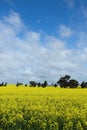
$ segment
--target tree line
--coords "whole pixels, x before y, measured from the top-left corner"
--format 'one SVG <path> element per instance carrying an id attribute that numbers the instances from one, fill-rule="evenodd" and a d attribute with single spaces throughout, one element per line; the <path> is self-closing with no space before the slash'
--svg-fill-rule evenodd
<path id="1" fill-rule="evenodd" d="M 50 85 L 49 86 L 47 81 L 42 82 L 44 83 L 33 81 L 29 81 L 29 86 L 32 87 L 37 87 L 35 86 L 46 88 L 44 87 L 51 86 L 56 87 L 60 86 L 60 88 L 78 88 L 76 87 L 81 86 L 81 88 L 87 88 L 87 82 L 83 81 L 81 84 L 75 79 L 71 79 L 71 76 L 70 75 L 66 75 L 62 77 L 60 77 L 60 79 L 55 83 L 53 83 Z M 16 86 L 22 85 L 22 83 L 17 83 Z M 24 85 L 27 86 L 27 84 Z"/>
<path id="2" fill-rule="evenodd" d="M 49 86 L 47 81 L 42 82 L 44 83 L 33 81 L 29 81 L 29 85 L 27 84 L 25 84 L 18 82 L 16 84 L 17 87 L 21 85 L 24 85 L 26 87 L 28 86 L 33 87 L 37 87 L 35 86 L 46 88 L 44 87 L 51 86 L 56 87 L 60 86 L 60 88 L 78 88 L 76 87 L 81 86 L 81 88 L 87 88 L 87 82 L 85 81 L 84 81 L 81 83 L 80 83 L 76 80 L 75 79 L 71 79 L 71 76 L 70 75 L 66 75 L 62 77 L 60 77 L 60 79 L 55 83 L 53 83 L 50 85 Z M 6 83 L 2 82 L 1 84 L 0 82 L 0 86 L 7 86 L 7 81 Z"/>
<path id="3" fill-rule="evenodd" d="M 67 87 L 73 88 L 77 88 L 79 86 L 79 82 L 78 81 L 74 79 L 69 79 L 72 77 L 69 75 L 65 75 L 65 76 L 60 78 L 56 83 L 53 83 L 50 85 L 55 87 L 60 86 L 62 88 L 69 88 Z M 40 87 L 44 87 L 49 86 L 47 82 L 48 81 L 44 81 L 44 83 L 39 83 L 41 82 L 38 83 L 34 81 L 30 81 L 29 84 L 30 82 L 30 86 L 35 87 L 36 86 Z"/>

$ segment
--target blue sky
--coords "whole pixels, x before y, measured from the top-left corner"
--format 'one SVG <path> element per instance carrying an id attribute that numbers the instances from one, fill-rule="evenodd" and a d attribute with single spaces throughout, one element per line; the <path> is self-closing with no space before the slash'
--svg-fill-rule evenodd
<path id="1" fill-rule="evenodd" d="M 10 83 L 14 83 L 18 81 L 26 83 L 31 80 L 39 81 L 43 82 L 42 81 L 46 80 L 51 83 L 51 82 L 55 82 L 62 76 L 66 74 L 72 75 L 71 76 L 71 77 L 76 79 L 80 82 L 84 80 L 87 81 L 87 1 L 85 0 L 60 0 L 62 1 L 56 0 L 25 0 L 27 1 L 21 0 L 0 0 L 0 82 L 5 81 L 6 81 Z"/>

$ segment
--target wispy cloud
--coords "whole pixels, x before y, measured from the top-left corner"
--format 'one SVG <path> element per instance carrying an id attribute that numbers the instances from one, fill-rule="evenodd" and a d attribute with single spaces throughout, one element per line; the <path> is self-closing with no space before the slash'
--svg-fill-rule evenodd
<path id="1" fill-rule="evenodd" d="M 87 7 L 81 6 L 80 10 L 79 11 L 80 16 L 85 17 L 83 18 L 87 18 Z"/>
<path id="2" fill-rule="evenodd" d="M 38 19 L 37 22 L 40 23 L 43 21 L 40 19 Z"/>
<path id="3" fill-rule="evenodd" d="M 3 2 L 8 4 L 12 6 L 14 6 L 14 4 L 13 0 L 2 0 Z"/>
<path id="4" fill-rule="evenodd" d="M 71 30 L 72 29 L 62 24 L 59 26 L 59 28 L 58 32 L 61 37 L 65 37 L 69 38 L 71 35 L 72 37 L 73 31 Z"/>
<path id="5" fill-rule="evenodd" d="M 26 26 L 23 22 L 19 14 L 15 12 L 11 11 L 9 15 L 7 16 L 3 16 L 3 18 L 0 22 L 0 82 L 5 80 L 9 82 L 15 82 L 19 80 L 20 81 L 27 82 L 31 80 L 41 81 L 46 80 L 50 82 L 57 81 L 60 76 L 65 74 L 69 74 L 74 77 L 80 80 L 84 79 L 84 81 L 86 76 L 87 78 L 87 66 L 83 67 L 85 65 L 86 65 L 87 60 L 86 55 L 87 57 L 87 46 L 84 47 L 80 49 L 78 48 L 74 50 L 72 50 L 68 49 L 66 45 L 67 43 L 59 38 L 59 37 L 44 35 L 39 32 L 36 32 L 32 30 L 28 30 Z M 72 30 L 70 28 L 63 25 L 60 25 L 60 36 L 65 37 L 69 38 L 72 34 Z M 82 42 L 79 35 L 79 39 L 77 43 L 79 42 L 83 43 Z M 83 34 L 78 34 L 81 35 Z M 43 43 L 44 40 L 44 45 Z"/>
<path id="6" fill-rule="evenodd" d="M 70 8 L 73 8 L 74 6 L 74 0 L 64 0 L 64 2 L 66 2 Z"/>

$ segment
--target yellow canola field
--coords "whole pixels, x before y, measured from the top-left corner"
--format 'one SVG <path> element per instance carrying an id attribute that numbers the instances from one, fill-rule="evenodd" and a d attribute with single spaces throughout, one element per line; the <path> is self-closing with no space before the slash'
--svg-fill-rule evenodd
<path id="1" fill-rule="evenodd" d="M 7 87 L 0 87 L 0 130 L 87 130 L 87 89 L 83 89 L 79 88 L 77 89 L 73 89 L 65 88 L 67 89 L 59 88 L 55 88 L 51 87 L 43 88 L 36 87 L 34 88 L 30 87 L 26 87 L 22 86 L 21 87 L 17 87 L 14 85 L 7 85 Z"/>

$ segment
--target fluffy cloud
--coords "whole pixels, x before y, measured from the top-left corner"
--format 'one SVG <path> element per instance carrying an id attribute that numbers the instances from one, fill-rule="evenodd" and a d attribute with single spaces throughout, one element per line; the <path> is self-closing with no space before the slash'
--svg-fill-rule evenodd
<path id="1" fill-rule="evenodd" d="M 50 82 L 57 81 L 59 77 L 64 75 L 65 74 L 70 74 L 73 78 L 77 78 L 79 80 L 85 80 L 85 76 L 86 78 L 87 76 L 86 72 L 87 66 L 85 65 L 87 61 L 86 54 L 87 56 L 87 51 L 86 47 L 82 49 L 82 50 L 78 48 L 74 50 L 71 49 L 71 50 L 67 48 L 67 44 L 65 41 L 61 41 L 59 37 L 44 35 L 38 32 L 35 32 L 31 30 L 27 30 L 25 25 L 23 23 L 19 14 L 15 12 L 11 11 L 9 15 L 8 16 L 4 16 L 0 21 L 0 82 L 5 81 L 12 83 L 13 82 L 14 83 L 18 81 L 27 82 L 31 80 L 42 81 L 47 80 Z M 69 37 L 73 34 L 70 28 L 63 25 L 61 25 L 60 28 L 60 33 L 62 37 Z M 80 38 L 78 42 L 81 42 Z"/>

